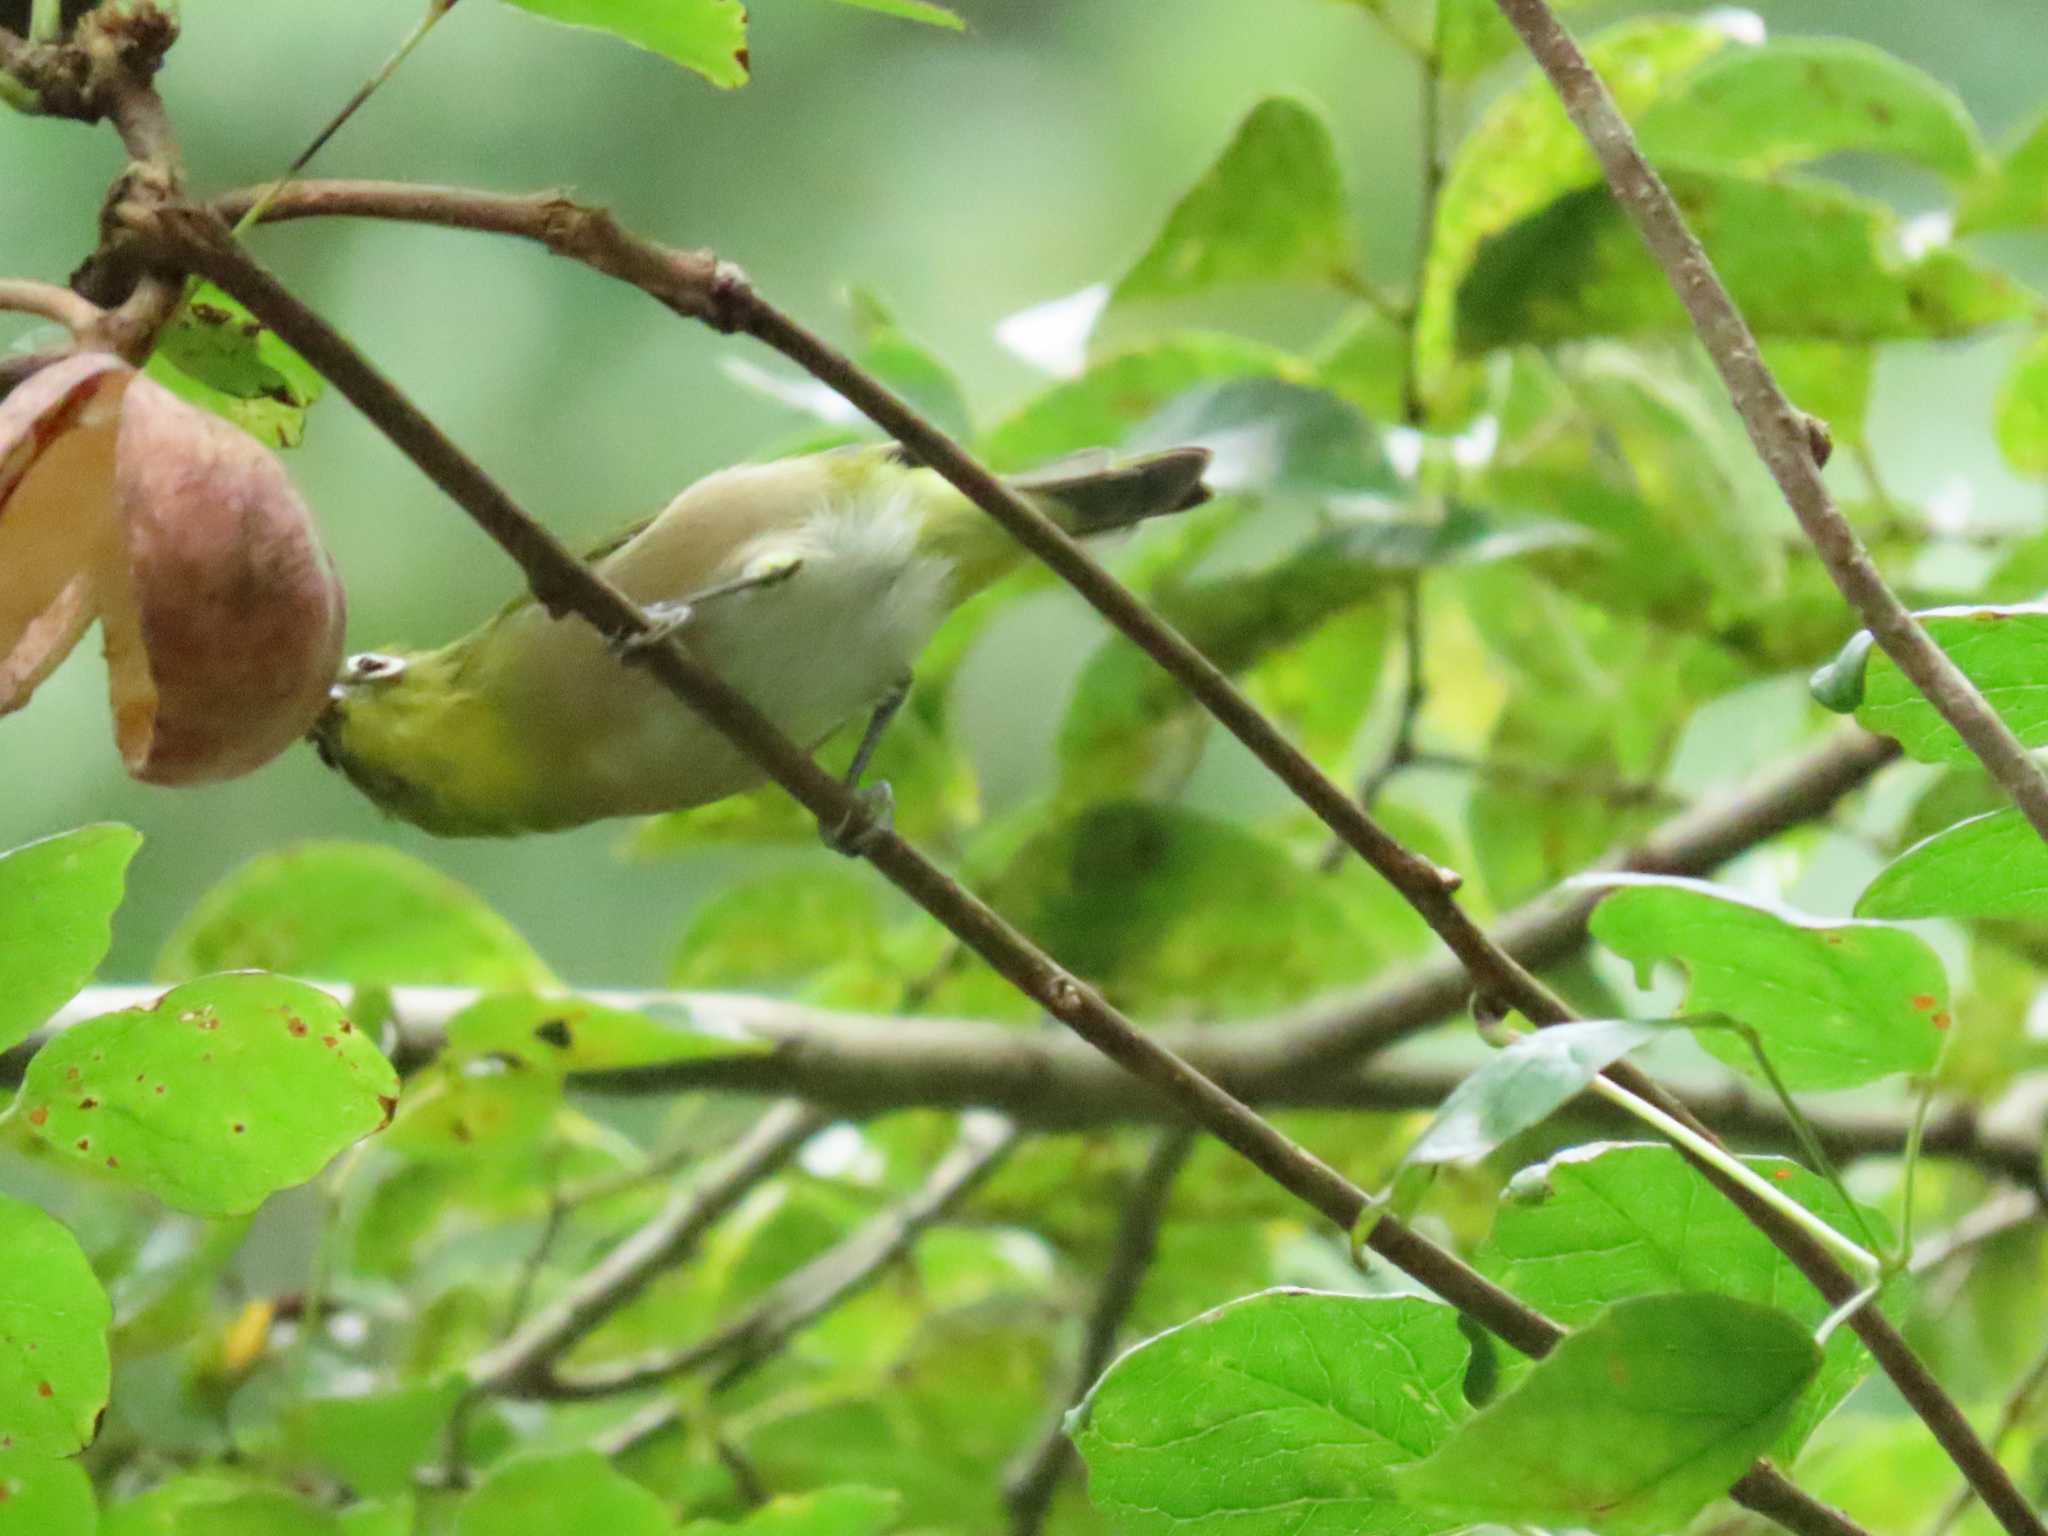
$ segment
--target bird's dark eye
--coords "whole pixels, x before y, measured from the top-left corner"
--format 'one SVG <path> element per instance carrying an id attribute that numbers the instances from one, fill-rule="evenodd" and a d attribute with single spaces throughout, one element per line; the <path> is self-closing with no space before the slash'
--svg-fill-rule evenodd
<path id="1" fill-rule="evenodd" d="M 373 652 L 358 654 L 349 658 L 343 670 L 342 681 L 351 684 L 391 682 L 402 676 L 407 664 L 402 658 L 386 654 Z"/>

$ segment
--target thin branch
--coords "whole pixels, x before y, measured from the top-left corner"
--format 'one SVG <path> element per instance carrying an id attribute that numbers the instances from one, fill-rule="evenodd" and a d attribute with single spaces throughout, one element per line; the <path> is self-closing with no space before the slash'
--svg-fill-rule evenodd
<path id="1" fill-rule="evenodd" d="M 886 826 L 876 826 L 856 793 L 822 769 L 742 695 L 668 639 L 624 647 L 628 656 L 743 751 L 828 828 L 861 827 L 863 856 L 1049 1014 L 1138 1077 L 1182 1103 L 1189 1115 L 1282 1186 L 1349 1232 L 1371 1206 L 1364 1191 L 1154 1040 Z M 1269 725 L 1216 668 L 1153 617 L 1057 529 L 880 385 L 751 294 L 738 272 L 698 256 L 711 273 L 709 284 L 679 295 L 709 323 L 762 336 L 854 402 L 980 505 L 1006 513 L 1004 525 L 1102 607 L 1153 641 L 1204 705 L 1263 754 L 1329 825 L 1382 869 L 1467 966 L 1480 986 L 1540 1024 L 1570 1017 L 1564 1005 L 1485 935 L 1455 903 L 1443 872 L 1395 842 Z M 537 600 L 552 614 L 575 612 L 618 643 L 652 637 L 648 616 L 531 518 L 349 343 L 236 247 L 216 214 L 143 205 L 121 207 L 116 215 L 155 252 L 218 283 L 312 364 L 519 563 Z M 1556 1325 L 1395 1219 L 1373 1223 L 1367 1244 L 1387 1260 L 1518 1348 L 1540 1355 L 1562 1336 Z M 1850 1286 L 1840 1268 L 1737 1191 L 1730 1196 L 1813 1278 Z M 1785 1484 L 1785 1492 L 1824 1525 L 1842 1518 Z M 1638 1074 L 1623 1084 L 1642 1097 L 1663 1096 Z M 662 259 L 651 277 L 681 272 Z M 1761 1467 L 1744 1479 L 1769 1478 L 1779 1474 Z"/>
<path id="2" fill-rule="evenodd" d="M 505 1340 L 473 1362 L 465 1374 L 474 1392 L 521 1396 L 551 1377 L 556 1361 L 637 1296 L 654 1278 L 686 1261 L 708 1229 L 758 1183 L 779 1169 L 828 1119 L 822 1113 L 791 1101 L 771 1107 L 725 1155 L 706 1167 L 655 1216 Z"/>
<path id="3" fill-rule="evenodd" d="M 1038 1536 L 1061 1482 L 1074 1464 L 1074 1447 L 1065 1430 L 1065 1412 L 1084 1397 L 1108 1365 L 1127 1316 L 1153 1260 L 1170 1190 L 1196 1141 L 1190 1129 L 1177 1126 L 1160 1134 L 1126 1201 L 1109 1257 L 1100 1279 L 1078 1358 L 1047 1424 L 1014 1465 L 1005 1482 L 1003 1496 L 1011 1518 L 1011 1536 Z"/>
<path id="4" fill-rule="evenodd" d="M 1924 1275 L 2000 1237 L 2041 1220 L 2048 1211 L 2041 1195 L 2031 1188 L 2004 1189 L 1943 1232 L 1915 1246 L 1910 1263 L 1910 1273 Z"/>
<path id="5" fill-rule="evenodd" d="M 727 1390 L 773 1356 L 799 1330 L 869 1284 L 927 1228 L 992 1172 L 1018 1141 L 1017 1127 L 1003 1116 L 972 1111 L 962 1119 L 957 1141 L 911 1196 L 871 1218 L 842 1241 L 775 1284 L 740 1317 L 689 1346 L 572 1374 L 550 1372 L 545 1378 L 509 1384 L 507 1392 L 561 1401 L 611 1396 L 656 1386 L 717 1365 L 713 1390 Z"/>
<path id="6" fill-rule="evenodd" d="M 2048 840 L 2048 777 L 1960 669 L 1939 649 L 1887 584 L 1827 490 L 1819 472 L 1827 446 L 1824 429 L 1792 407 L 1763 361 L 1753 335 L 1663 182 L 1646 160 L 1607 88 L 1544 0 L 1498 0 L 1499 8 L 1530 51 L 1598 160 L 1613 194 L 1664 271 L 1721 377 L 1755 447 L 1836 585 L 1880 645 L 1983 763 L 2044 840 Z M 1851 1325 L 2011 1536 L 2044 1536 L 2041 1520 L 1944 1389 L 1876 1308 L 1865 1307 Z M 1854 1294 L 1854 1283 L 1823 1255 L 1750 1212 L 1809 1279 L 1837 1306 Z M 1615 1072 L 1623 1086 L 1636 1092 L 1638 1084 Z"/>
<path id="7" fill-rule="evenodd" d="M 93 332 L 103 320 L 104 313 L 99 306 L 64 287 L 25 279 L 0 279 L 0 310 L 30 314 L 66 327 L 76 338 Z"/>

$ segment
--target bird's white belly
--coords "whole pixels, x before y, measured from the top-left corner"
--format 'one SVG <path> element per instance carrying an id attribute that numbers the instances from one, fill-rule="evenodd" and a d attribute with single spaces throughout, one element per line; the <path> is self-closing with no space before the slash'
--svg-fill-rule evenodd
<path id="1" fill-rule="evenodd" d="M 793 575 L 772 585 L 712 598 L 697 607 L 681 634 L 687 647 L 801 745 L 811 746 L 871 707 L 904 675 L 944 615 L 949 570 L 943 561 L 916 553 L 916 527 L 908 503 L 892 499 L 830 508 L 796 530 L 764 538 L 735 552 L 712 579 L 724 580 L 763 556 L 793 554 L 803 562 Z M 623 669 L 586 627 L 572 664 L 554 668 L 548 714 L 581 772 L 580 796 L 597 815 L 634 814 L 703 804 L 759 782 L 761 775 L 745 755 L 640 669 Z"/>

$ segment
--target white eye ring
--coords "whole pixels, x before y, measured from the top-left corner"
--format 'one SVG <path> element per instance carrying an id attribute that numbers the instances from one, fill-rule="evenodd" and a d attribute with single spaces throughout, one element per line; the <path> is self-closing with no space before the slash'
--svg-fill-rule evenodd
<path id="1" fill-rule="evenodd" d="M 365 652 L 350 657 L 345 664 L 341 680 L 345 684 L 386 683 L 397 680 L 406 670 L 407 662 L 402 658 L 383 653 Z"/>

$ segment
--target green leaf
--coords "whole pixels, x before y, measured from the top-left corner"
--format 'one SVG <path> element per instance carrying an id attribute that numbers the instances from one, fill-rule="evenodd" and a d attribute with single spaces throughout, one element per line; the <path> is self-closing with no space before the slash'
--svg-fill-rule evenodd
<path id="1" fill-rule="evenodd" d="M 438 1383 L 418 1384 L 351 1397 L 313 1397 L 296 1402 L 287 1411 L 286 1444 L 297 1457 L 316 1466 L 361 1494 L 372 1496 L 394 1495 L 411 1489 L 418 1467 L 431 1463 L 439 1448 L 442 1434 L 464 1389 L 459 1379 L 451 1378 Z"/>
<path id="2" fill-rule="evenodd" d="M 1863 703 L 1870 656 L 1875 638 L 1867 631 L 1860 631 L 1846 642 L 1834 657 L 1813 672 L 1809 679 L 1809 693 L 1822 707 L 1839 714 L 1854 714 Z"/>
<path id="3" fill-rule="evenodd" d="M 1313 731 L 1338 734 L 1355 727 L 1378 679 L 1386 616 L 1378 612 L 1332 640 L 1350 648 L 1330 654 L 1322 644 L 1334 618 L 1378 599 L 1406 573 L 1443 566 L 1506 559 L 1544 545 L 1577 541 L 1577 530 L 1558 523 L 1505 524 L 1458 502 L 1430 522 L 1403 516 L 1348 515 L 1283 559 L 1263 569 L 1166 587 L 1155 600 L 1160 612 L 1215 664 L 1232 675 L 1250 672 L 1247 684 L 1283 706 L 1291 689 L 1303 723 Z M 1059 736 L 1060 797 L 1071 803 L 1136 792 L 1163 793 L 1175 788 L 1193 767 L 1208 730 L 1207 718 L 1152 660 L 1128 645 L 1112 639 L 1098 649 L 1079 679 Z M 1312 678 L 1285 678 L 1290 659 L 1316 664 L 1311 651 L 1325 652 Z"/>
<path id="4" fill-rule="evenodd" d="M 2023 745 L 2031 748 L 2048 745 L 2048 605 L 1951 607 L 1916 614 L 1932 639 L 1978 688 Z M 1863 699 L 1856 711 L 1857 722 L 1874 733 L 1894 738 L 1908 755 L 1922 762 L 1974 764 L 1975 754 L 1880 648 L 1869 652 Z"/>
<path id="5" fill-rule="evenodd" d="M 1405 1156 L 1408 1164 L 1475 1163 L 1511 1138 L 1536 1125 L 1581 1093 L 1602 1070 L 1658 1033 L 1654 1024 L 1630 1020 L 1602 1020 L 1570 1023 L 1540 1029 L 1502 1049 L 1454 1088 Z"/>
<path id="6" fill-rule="evenodd" d="M 1903 930 L 1868 922 L 1830 924 L 1764 905 L 1704 882 L 1643 876 L 1602 876 L 1598 883 L 1619 885 L 1595 908 L 1588 927 L 1598 941 L 1646 971 L 1657 961 L 1677 961 L 1689 974 L 1685 1012 L 1726 1015 L 1755 1029 L 1770 1060 L 1788 1087 L 1798 1092 L 1854 1086 L 1898 1072 L 1923 1072 L 1934 1066 L 1948 1014 L 1948 985 L 1941 961 L 1923 939 Z M 1696 1030 L 1701 1046 L 1742 1071 L 1758 1071 L 1747 1045 L 1721 1029 Z"/>
<path id="7" fill-rule="evenodd" d="M 2015 807 L 1962 821 L 1913 845 L 1880 872 L 1858 898 L 1855 910 L 1860 917 L 1895 920 L 1942 917 L 2034 919 L 2048 917 L 2048 847 Z"/>
<path id="8" fill-rule="evenodd" d="M 581 1450 L 550 1454 L 526 1454 L 498 1465 L 463 1503 L 454 1523 L 454 1536 L 531 1536 L 537 1532 L 601 1531 L 606 1536 L 669 1536 L 676 1524 L 655 1494 L 618 1472 L 597 1452 Z"/>
<path id="9" fill-rule="evenodd" d="M 2019 136 L 2011 149 L 1967 190 L 1958 209 L 1957 226 L 1959 233 L 1977 233 L 1992 230 L 2048 227 L 2048 115 L 2043 115 Z"/>
<path id="10" fill-rule="evenodd" d="M 520 1058 L 493 1057 L 447 1057 L 408 1079 L 403 1100 L 380 1144 L 387 1152 L 424 1161 L 463 1160 L 502 1163 L 535 1145 L 546 1132 L 562 1100 L 563 1079 Z"/>
<path id="11" fill-rule="evenodd" d="M 1793 404 L 1825 422 L 1838 447 L 1864 443 L 1876 363 L 1874 347 L 1866 344 L 1848 344 L 1777 337 L 1761 344 L 1762 357 Z"/>
<path id="12" fill-rule="evenodd" d="M 2001 388 L 1996 408 L 1995 429 L 2001 453 L 2017 473 L 2037 478 L 2048 478 L 2048 332 L 2037 334 L 2016 359 Z"/>
<path id="13" fill-rule="evenodd" d="M 170 1519 L 168 1536 L 340 1536 L 336 1515 L 280 1488 L 252 1488 L 213 1500 L 201 1500 L 179 1505 Z"/>
<path id="14" fill-rule="evenodd" d="M 1492 0 L 1435 0 L 1435 48 L 1437 64 L 1447 81 L 1466 81 L 1508 56 L 1521 53 L 1522 43 Z M 1561 13 L 1584 6 L 1588 0 L 1558 0 L 1551 8 Z"/>
<path id="15" fill-rule="evenodd" d="M 881 1536 L 896 1525 L 902 1500 L 893 1490 L 850 1485 L 818 1490 L 804 1495 L 785 1495 L 770 1500 L 736 1524 L 697 1520 L 683 1527 L 682 1536 L 717 1536 L 727 1532 L 748 1536 Z"/>
<path id="16" fill-rule="evenodd" d="M 143 839 L 126 825 L 100 824 L 46 838 L 0 855 L 0 971 L 0 1050 L 25 1039 L 90 980 L 111 942 L 110 919 L 124 897 L 126 868 Z"/>
<path id="17" fill-rule="evenodd" d="M 1358 979 L 1371 967 L 1377 944 L 1331 887 L 1278 846 L 1229 823 L 1166 805 L 1126 802 L 1092 806 L 1032 838 L 990 887 L 988 897 L 1013 922 L 1124 1005 L 1147 1015 L 1246 1012 L 1300 1000 L 1335 984 Z"/>
<path id="18" fill-rule="evenodd" d="M 1288 282 L 1330 283 L 1352 269 L 1356 258 L 1347 234 L 1344 191 L 1329 130 L 1319 114 L 1299 100 L 1276 96 L 1258 103 L 1242 122 L 1220 157 L 1175 206 L 1162 229 L 1111 292 L 1112 306 L 1140 299 L 1171 297 L 1236 285 Z"/>
<path id="19" fill-rule="evenodd" d="M 1956 95 L 1924 72 L 1867 43 L 1837 38 L 1800 38 L 1726 51 L 1701 68 L 1645 114 L 1637 129 L 1640 147 L 1657 163 L 1712 164 L 1762 174 L 1847 151 L 1891 155 L 1925 166 L 1955 181 L 1975 177 L 1985 168 L 1989 157 L 1965 106 Z"/>
<path id="20" fill-rule="evenodd" d="M 739 0 L 507 0 L 511 4 L 549 20 L 608 33 L 698 73 L 715 86 L 730 88 L 745 84 L 749 75 L 745 6 Z"/>
<path id="21" fill-rule="evenodd" d="M 846 868 L 794 870 L 735 884 L 696 910 L 667 972 L 670 985 L 685 988 L 792 992 L 808 1001 L 849 1006 L 891 1007 L 907 974 L 892 946 L 883 892 L 867 872 Z"/>
<path id="22" fill-rule="evenodd" d="M 1351 406 L 1335 394 L 1272 377 L 1250 377 L 1197 386 L 1171 400 L 1144 425 L 1148 442 L 1209 445 L 1216 455 L 1205 481 L 1219 491 L 1239 489 L 1315 496 L 1395 491 L 1398 481 L 1372 426 Z"/>
<path id="23" fill-rule="evenodd" d="M 915 21 L 956 31 L 965 30 L 965 22 L 953 11 L 925 0 L 836 0 L 840 4 L 907 20 Z"/>
<path id="24" fill-rule="evenodd" d="M 1664 1291 L 1710 1292 L 1783 1309 L 1809 1329 L 1818 1326 L 1832 1306 L 1741 1212 L 1668 1145 L 1596 1144 L 1570 1150 L 1516 1176 L 1497 1209 L 1494 1227 L 1480 1254 L 1481 1269 L 1531 1305 L 1568 1327 L 1581 1327 L 1613 1302 Z M 1771 1451 L 1789 1462 L 1814 1428 L 1868 1371 L 1869 1357 L 1850 1329 L 1831 1334 L 1820 1373 Z M 1747 1164 L 1836 1229 L 1853 1234 L 1862 1230 L 1834 1186 L 1786 1158 L 1750 1157 Z M 1883 1237 L 1882 1218 L 1865 1211 L 1862 1218 Z M 1887 1309 L 1899 1292 L 1888 1286 Z"/>
<path id="25" fill-rule="evenodd" d="M 1483 246 L 1572 190 L 1599 185 L 1598 165 L 1545 79 L 1533 74 L 1494 102 L 1463 140 L 1447 174 L 1424 267 L 1416 328 L 1416 356 L 1425 389 L 1434 394 L 1457 353 L 1475 350 L 1459 332 L 1459 293 Z M 1612 28 L 1588 44 L 1588 59 L 1609 85 L 1623 113 L 1634 119 L 1731 41 L 1721 29 L 1689 21 L 1646 19 Z"/>
<path id="26" fill-rule="evenodd" d="M 1267 345 L 1230 336 L 1197 333 L 1172 337 L 1095 362 L 1079 377 L 1057 383 L 1029 401 L 989 433 L 983 444 L 984 458 L 997 470 L 1012 471 L 1033 468 L 1085 448 L 1117 446 L 1130 430 L 1176 396 L 1199 384 L 1240 377 L 1272 377 L 1303 384 L 1312 383 L 1312 369 L 1300 360 Z"/>
<path id="27" fill-rule="evenodd" d="M 240 972 L 173 987 L 154 1007 L 107 1014 L 64 1031 L 34 1056 L 26 1073 L 19 1102 L 31 1127 L 58 1152 L 196 1214 L 233 1215 L 253 1210 L 272 1192 L 306 1181 L 343 1149 L 388 1122 L 399 1088 L 391 1066 L 327 993 L 280 977 Z"/>
<path id="28" fill-rule="evenodd" d="M 760 1054 L 773 1048 L 767 1042 L 693 1028 L 688 1021 L 645 1011 L 616 1008 L 583 998 L 525 993 L 487 995 L 460 1012 L 446 1025 L 447 1049 L 466 1060 L 496 1055 L 517 1057 L 527 1063 L 558 1074 L 606 1071 L 706 1059 Z"/>
<path id="29" fill-rule="evenodd" d="M 149 375 L 181 397 L 227 419 L 275 449 L 297 447 L 302 440 L 307 412 L 326 390 L 324 378 L 237 301 L 210 283 L 201 283 L 164 331 L 148 364 Z"/>
<path id="30" fill-rule="evenodd" d="M 1828 185 L 1787 179 L 1759 181 L 1720 171 L 1673 168 L 1665 182 L 1738 306 L 1759 334 L 1847 343 L 1962 336 L 2026 312 L 2027 302 L 2018 285 L 1959 251 L 1942 245 L 1913 257 L 1901 253 L 1897 218 L 1887 207 Z M 1567 193 L 1540 211 L 1490 235 L 1476 251 L 1456 290 L 1457 345 L 1466 356 L 1520 344 L 1544 345 L 1582 338 L 1684 331 L 1689 322 L 1665 275 L 1603 184 Z"/>
<path id="31" fill-rule="evenodd" d="M 962 440 L 971 436 L 970 414 L 958 380 L 939 358 L 901 328 L 889 310 L 871 292 L 856 288 L 848 295 L 858 342 L 857 361 L 947 433 Z"/>
<path id="32" fill-rule="evenodd" d="M 1388 1469 L 1427 1455 L 1447 1440 L 1465 1410 L 1460 1388 L 1469 1352 L 1451 1307 L 1414 1297 L 1358 1297 L 1274 1290 L 1231 1303 L 1136 1347 L 1117 1361 L 1069 1418 L 1069 1432 L 1089 1468 L 1089 1494 L 1123 1536 L 1324 1536 L 1366 1530 L 1377 1536 L 1418 1536 L 1451 1525 L 1394 1502 Z"/>
<path id="33" fill-rule="evenodd" d="M 1783 1313 L 1711 1293 L 1642 1297 L 1618 1303 L 1560 1344 L 1503 1397 L 1478 1413 L 1426 1462 L 1393 1474 L 1401 1499 L 1471 1521 L 1595 1530 L 1605 1536 L 1655 1536 L 1680 1528 L 1741 1475 L 1779 1432 L 1820 1364 L 1820 1353 L 1804 1327 Z"/>
<path id="34" fill-rule="evenodd" d="M 1399 325 L 1370 305 L 1359 304 L 1317 346 L 1314 356 L 1315 384 L 1347 401 L 1370 421 L 1389 422 L 1401 420 L 1406 404 L 1403 397 L 1407 357 L 1407 338 Z"/>
<path id="35" fill-rule="evenodd" d="M 52 1458 L 71 1455 L 91 1442 L 109 1395 L 110 1367 L 107 1333 L 112 1317 L 110 1303 L 71 1230 L 33 1206 L 0 1195 L 0 1297 L 0 1449 L 0 1481 L 12 1476 L 12 1457 Z"/>
<path id="36" fill-rule="evenodd" d="M 552 974 L 517 933 L 467 889 L 415 858 L 386 847 L 340 842 L 307 842 L 250 861 L 210 891 L 172 935 L 158 961 L 158 975 L 174 981 L 225 969 L 258 968 L 362 985 L 434 984 L 510 989 L 546 989 L 556 984 Z"/>
<path id="37" fill-rule="evenodd" d="M 0 1450 L 0 1536 L 93 1536 L 98 1523 L 97 1507 L 90 1478 L 76 1461 L 50 1459 L 24 1448 Z"/>

